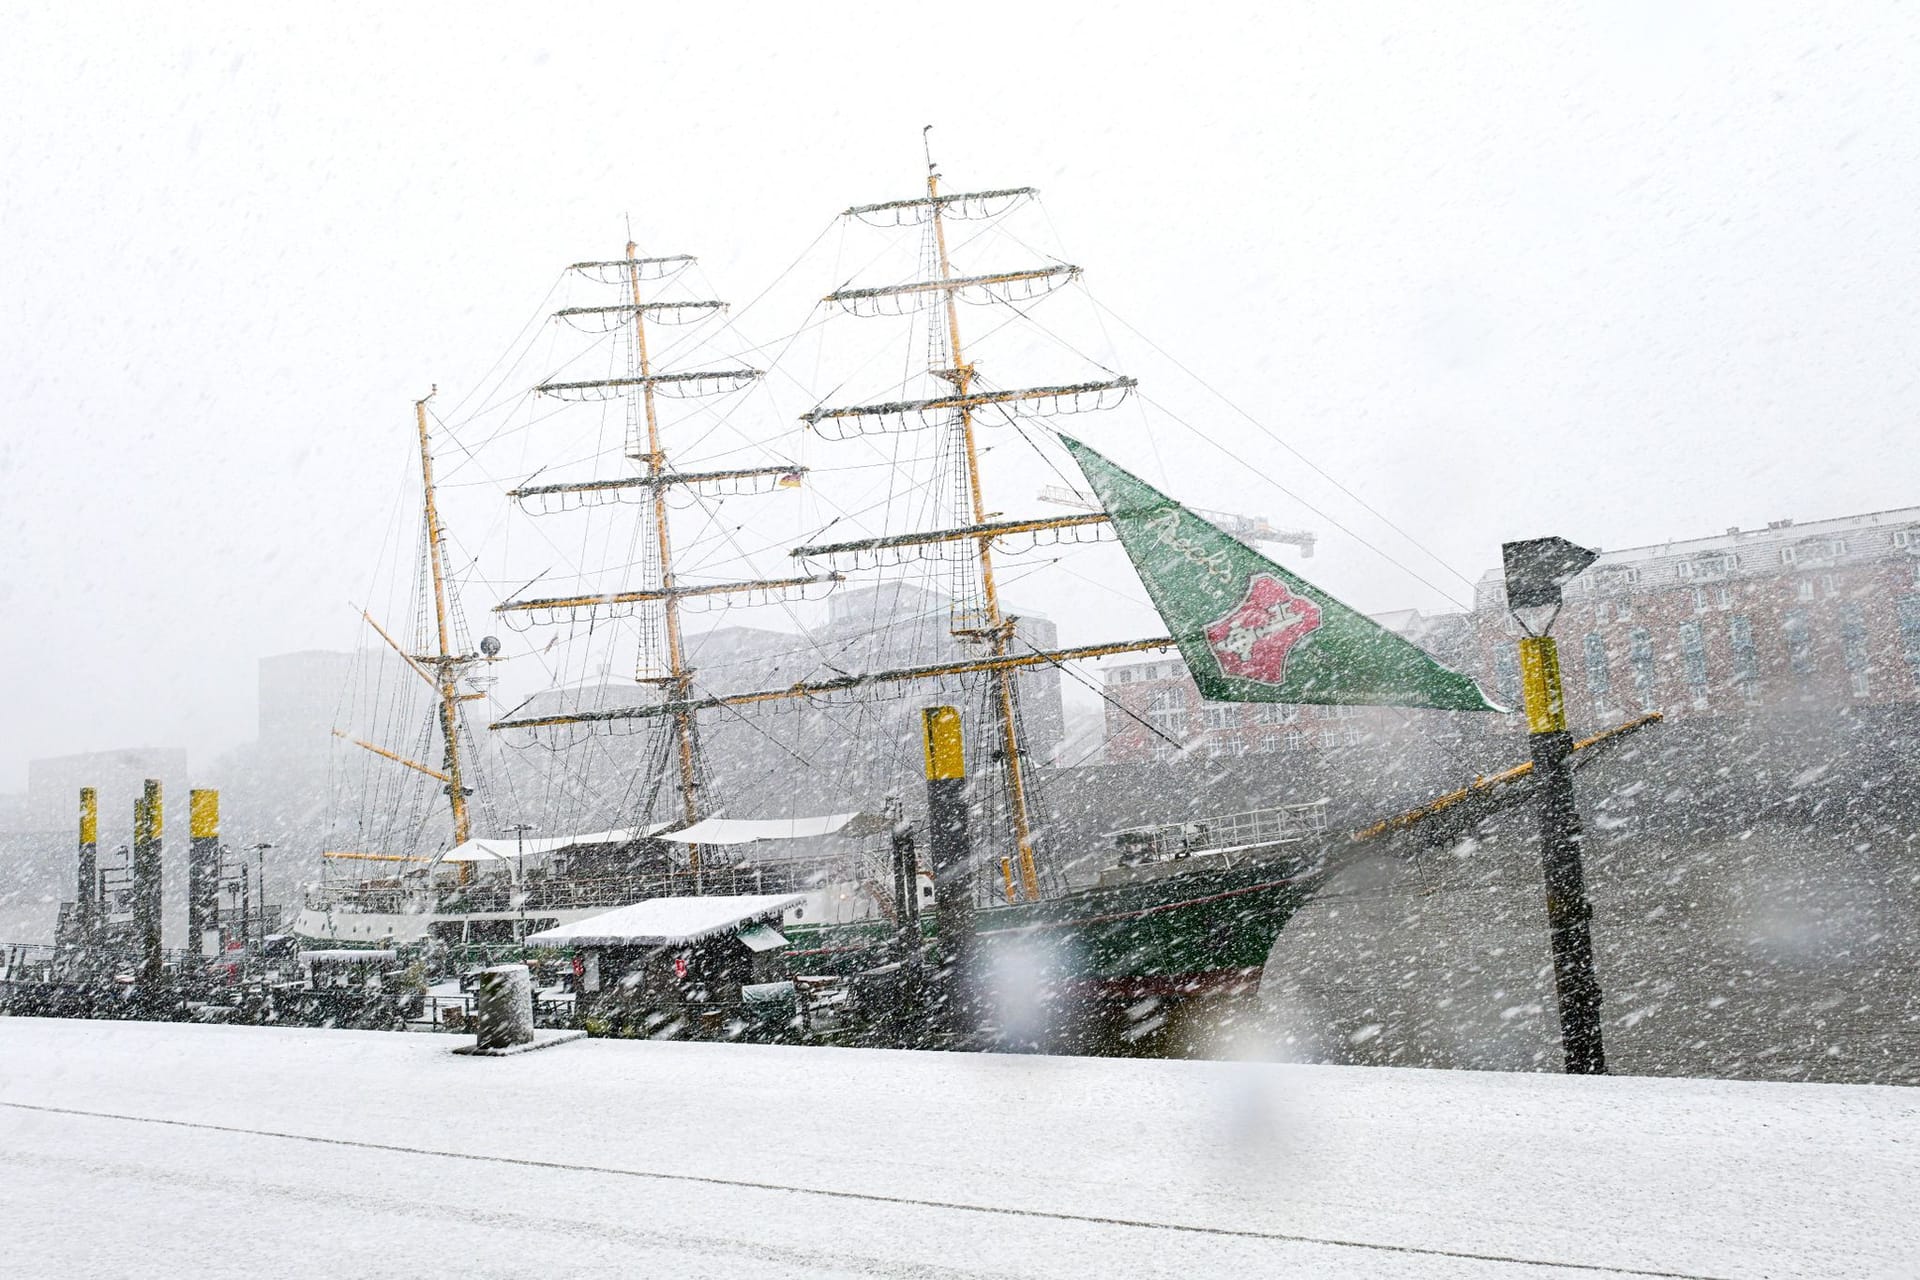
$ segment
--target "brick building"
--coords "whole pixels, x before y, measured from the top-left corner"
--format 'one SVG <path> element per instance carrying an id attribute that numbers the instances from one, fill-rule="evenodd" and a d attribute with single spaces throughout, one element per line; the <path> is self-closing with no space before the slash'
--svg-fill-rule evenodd
<path id="1" fill-rule="evenodd" d="M 1920 701 L 1920 506 L 1801 524 L 1782 519 L 1759 529 L 1606 552 L 1566 588 L 1564 606 L 1555 625 L 1570 721 L 1578 727 L 1602 726 L 1653 708 L 1678 717 L 1751 708 L 1873 706 Z M 1473 621 L 1477 653 L 1469 665 L 1494 697 L 1517 707 L 1520 695 L 1515 639 L 1520 630 L 1507 612 L 1501 573 L 1492 569 L 1478 583 Z"/>
<path id="2" fill-rule="evenodd" d="M 1920 506 L 1798 524 L 1786 519 L 1757 529 L 1610 551 L 1568 585 L 1555 627 L 1571 724 L 1579 728 L 1603 727 L 1655 708 L 1674 718 L 1739 710 L 1884 706 L 1920 703 Z M 1387 708 L 1203 702 L 1178 655 L 1108 668 L 1105 680 L 1105 761 L 1121 765 L 1197 751 L 1214 758 L 1392 742 L 1447 733 L 1447 714 Z M 1423 615 L 1413 610 L 1375 616 L 1375 620 L 1418 644 L 1447 666 L 1474 675 L 1493 698 L 1518 710 L 1521 698 L 1516 639 L 1522 632 L 1506 609 L 1503 575 L 1496 567 L 1481 577 L 1472 614 Z"/>

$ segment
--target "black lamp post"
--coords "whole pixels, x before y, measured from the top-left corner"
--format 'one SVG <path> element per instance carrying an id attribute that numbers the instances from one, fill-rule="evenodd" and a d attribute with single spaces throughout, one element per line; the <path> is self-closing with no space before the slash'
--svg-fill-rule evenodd
<path id="1" fill-rule="evenodd" d="M 1546 901 L 1565 1066 L 1567 1074 L 1606 1074 L 1600 1014 L 1602 995 L 1594 965 L 1590 924 L 1592 912 L 1586 891 L 1580 849 L 1582 834 L 1572 786 L 1570 762 L 1573 744 L 1567 728 L 1556 644 L 1548 633 L 1561 606 L 1563 585 L 1593 563 L 1598 553 L 1556 537 L 1503 544 L 1508 608 L 1527 633 L 1518 643 L 1534 774 L 1539 797 L 1539 816 Z"/>

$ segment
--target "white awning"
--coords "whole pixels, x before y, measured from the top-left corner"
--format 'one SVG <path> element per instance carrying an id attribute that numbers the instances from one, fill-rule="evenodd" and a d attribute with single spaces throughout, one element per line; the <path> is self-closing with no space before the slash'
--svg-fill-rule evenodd
<path id="1" fill-rule="evenodd" d="M 538 946 L 656 946 L 685 945 L 738 929 L 741 925 L 776 917 L 788 908 L 805 902 L 804 894 L 768 895 L 695 896 L 654 898 L 530 935 L 525 941 Z"/>
<path id="2" fill-rule="evenodd" d="M 888 830 L 892 823 L 883 815 L 853 812 L 817 817 L 762 819 L 706 818 L 681 830 L 662 834 L 661 839 L 684 844 L 717 845 L 735 845 L 764 840 L 798 839 L 837 834 L 851 836 L 875 834 Z"/>
<path id="3" fill-rule="evenodd" d="M 574 846 L 602 844 L 617 844 L 654 835 L 668 824 L 660 824 L 643 829 L 621 829 L 572 835 L 524 839 L 524 843 L 512 837 L 471 839 L 445 853 L 440 860 L 455 863 L 501 861 L 511 862 L 522 855 L 543 854 Z"/>

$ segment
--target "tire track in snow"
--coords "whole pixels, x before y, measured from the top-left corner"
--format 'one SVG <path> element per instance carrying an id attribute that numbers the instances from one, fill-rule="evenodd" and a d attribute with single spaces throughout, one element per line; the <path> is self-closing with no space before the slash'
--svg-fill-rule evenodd
<path id="1" fill-rule="evenodd" d="M 0 1100 L 0 1107 L 24 1111 L 223 1133 L 366 1150 L 567 1172 L 671 1182 L 959 1212 L 1251 1240 L 1262 1240 L 1617 1276 L 1645 1277 L 1651 1280 L 1729 1280 L 1700 1273 L 1667 1271 L 1597 1263 L 1564 1261 L 1292 1233 L 971 1203 L 691 1174 L 474 1153 L 244 1127 Z"/>

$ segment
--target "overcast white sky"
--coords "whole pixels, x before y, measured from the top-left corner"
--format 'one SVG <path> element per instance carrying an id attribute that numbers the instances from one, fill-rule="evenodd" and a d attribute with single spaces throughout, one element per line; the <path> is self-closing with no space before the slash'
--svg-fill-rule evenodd
<path id="1" fill-rule="evenodd" d="M 912 195 L 924 123 L 952 186 L 1040 185 L 1060 251 L 1086 267 L 1093 294 L 1418 538 L 1423 555 L 1112 325 L 1112 352 L 1155 396 L 1268 478 L 1133 417 L 1103 439 L 1118 459 L 1183 495 L 1315 528 L 1326 540 L 1309 573 L 1362 608 L 1443 607 L 1496 558 L 1501 540 L 1555 532 L 1603 546 L 1912 504 L 1920 261 L 1914 9 L 1612 4 L 1587 7 L 1379 5 L 864 6 L 320 7 L 297 23 L 269 7 L 5 6 L 0 131 L 0 416 L 0 668 L 6 683 L 0 790 L 22 788 L 29 757 L 127 745 L 184 745 L 201 759 L 252 736 L 254 660 L 275 651 L 358 644 L 354 617 L 410 479 L 410 402 L 435 382 L 452 401 L 482 380 L 571 259 L 618 254 L 627 216 L 649 249 L 700 253 L 707 278 L 736 300 L 761 291 L 851 202 Z M 1094 594 L 1051 601 L 1069 642 L 1125 633 L 1151 618 Z M 1276 482 L 1419 572 L 1425 585 L 1288 499 Z M 805 318 L 757 311 L 742 326 L 774 338 Z M 800 292 L 831 288 L 829 260 Z"/>

